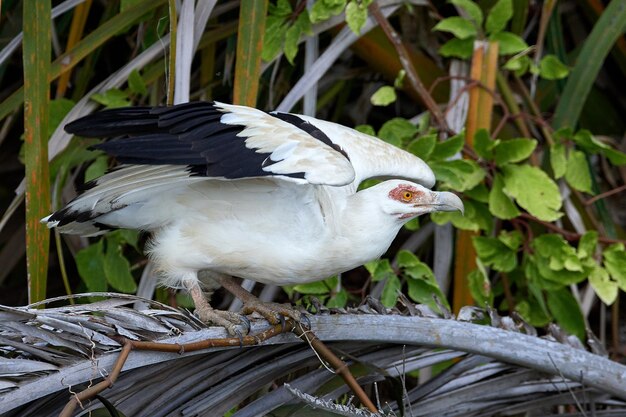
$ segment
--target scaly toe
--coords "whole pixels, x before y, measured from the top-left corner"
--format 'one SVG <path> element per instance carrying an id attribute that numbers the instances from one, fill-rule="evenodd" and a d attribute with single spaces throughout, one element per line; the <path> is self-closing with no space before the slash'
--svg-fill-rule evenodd
<path id="1" fill-rule="evenodd" d="M 275 325 L 280 323 L 284 326 L 285 318 L 291 319 L 296 322 L 299 322 L 302 316 L 302 313 L 290 305 L 260 301 L 256 302 L 244 303 L 243 314 L 249 314 L 253 312 L 257 312 L 272 324 Z"/>
<path id="2" fill-rule="evenodd" d="M 196 309 L 195 312 L 199 319 L 205 323 L 209 323 L 224 327 L 231 336 L 238 337 L 241 339 L 242 335 L 248 334 L 250 330 L 250 321 L 244 316 L 234 312 L 209 309 Z"/>

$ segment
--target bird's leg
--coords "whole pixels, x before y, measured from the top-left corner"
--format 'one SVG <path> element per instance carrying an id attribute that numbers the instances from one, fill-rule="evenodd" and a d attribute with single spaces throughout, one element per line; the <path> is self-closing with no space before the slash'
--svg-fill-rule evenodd
<path id="1" fill-rule="evenodd" d="M 262 301 L 248 291 L 241 287 L 231 276 L 221 275 L 215 278 L 218 283 L 228 291 L 243 302 L 242 314 L 249 314 L 253 312 L 257 312 L 272 324 L 279 324 L 286 318 L 290 318 L 299 323 L 302 318 L 302 313 L 290 305 Z"/>
<path id="2" fill-rule="evenodd" d="M 233 336 L 241 336 L 241 332 L 238 325 L 243 325 L 244 334 L 248 333 L 250 329 L 250 322 L 243 316 L 234 312 L 217 310 L 212 308 L 198 283 L 194 282 L 188 286 L 188 290 L 191 296 L 195 306 L 195 312 L 199 319 L 206 323 L 212 323 L 223 327 Z"/>

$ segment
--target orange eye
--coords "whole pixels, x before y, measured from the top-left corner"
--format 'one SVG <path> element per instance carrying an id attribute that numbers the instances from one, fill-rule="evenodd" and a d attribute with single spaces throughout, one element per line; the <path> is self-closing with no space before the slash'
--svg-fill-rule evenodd
<path id="1" fill-rule="evenodd" d="M 413 193 L 409 191 L 404 191 L 402 195 L 402 199 L 407 202 L 412 200 L 413 198 Z"/>

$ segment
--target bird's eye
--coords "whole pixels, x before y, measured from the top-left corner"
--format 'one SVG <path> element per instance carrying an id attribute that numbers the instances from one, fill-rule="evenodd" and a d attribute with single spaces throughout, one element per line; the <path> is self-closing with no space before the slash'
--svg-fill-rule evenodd
<path id="1" fill-rule="evenodd" d="M 408 202 L 412 200 L 413 198 L 413 193 L 410 191 L 404 191 L 402 194 L 402 200 L 406 202 Z"/>

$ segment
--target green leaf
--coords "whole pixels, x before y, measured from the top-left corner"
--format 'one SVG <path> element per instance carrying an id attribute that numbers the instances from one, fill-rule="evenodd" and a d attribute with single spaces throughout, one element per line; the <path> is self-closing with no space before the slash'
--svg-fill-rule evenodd
<path id="1" fill-rule="evenodd" d="M 578 246 L 578 257 L 581 259 L 592 257 L 594 256 L 598 240 L 598 232 L 593 230 L 588 231 L 580 238 Z"/>
<path id="2" fill-rule="evenodd" d="M 51 100 L 49 104 L 49 113 L 48 134 L 50 138 L 64 118 L 74 106 L 75 102 L 69 99 L 63 98 Z"/>
<path id="3" fill-rule="evenodd" d="M 464 191 L 473 188 L 482 182 L 486 174 L 482 167 L 472 160 L 466 160 L 459 159 L 448 161 L 440 161 L 430 164 L 437 179 L 445 184 L 449 188 L 459 191 Z"/>
<path id="4" fill-rule="evenodd" d="M 345 15 L 346 21 L 351 30 L 357 35 L 359 35 L 362 28 L 367 20 L 367 8 L 371 0 L 352 0 L 346 5 Z"/>
<path id="5" fill-rule="evenodd" d="M 502 175 L 496 172 L 492 185 L 492 188 L 489 194 L 489 209 L 493 215 L 501 219 L 506 220 L 514 218 L 520 215 L 520 212 L 511 199 L 503 192 L 504 182 Z"/>
<path id="6" fill-rule="evenodd" d="M 618 287 L 617 282 L 611 280 L 608 272 L 603 268 L 597 265 L 596 266 L 589 277 L 589 282 L 597 295 L 606 305 L 611 305 L 616 300 L 618 293 Z"/>
<path id="7" fill-rule="evenodd" d="M 458 16 L 454 16 L 442 20 L 434 26 L 433 30 L 440 31 L 448 32 L 453 34 L 456 38 L 461 39 L 465 39 L 477 36 L 477 31 L 475 26 L 472 22 L 468 20 Z"/>
<path id="8" fill-rule="evenodd" d="M 393 307 L 396 303 L 398 295 L 401 289 L 401 284 L 400 279 L 394 275 L 389 277 L 386 282 L 381 295 L 381 301 L 384 306 L 389 307 Z"/>
<path id="9" fill-rule="evenodd" d="M 330 297 L 326 304 L 327 308 L 342 308 L 346 306 L 348 298 L 348 293 L 344 288 L 340 288 L 342 289 Z"/>
<path id="10" fill-rule="evenodd" d="M 585 333 L 585 324 L 584 319 L 577 302 L 569 290 L 565 288 L 559 290 L 547 292 L 547 303 L 550 310 L 557 322 L 565 331 L 578 337 L 583 340 Z"/>
<path id="11" fill-rule="evenodd" d="M 430 213 L 431 220 L 437 224 L 441 225 L 450 222 L 457 228 L 464 230 L 476 231 L 483 230 L 489 232 L 492 230 L 493 217 L 486 204 L 481 203 L 471 200 L 464 200 L 465 210 L 465 214 L 463 215 L 459 212 L 446 212 Z"/>
<path id="12" fill-rule="evenodd" d="M 448 41 L 439 49 L 439 53 L 444 57 L 453 57 L 463 59 L 467 59 L 471 57 L 473 53 L 473 45 L 475 39 L 470 37 L 471 38 L 463 39 L 454 38 Z"/>
<path id="13" fill-rule="evenodd" d="M 479 269 L 476 269 L 469 273 L 468 278 L 468 286 L 473 299 L 475 300 L 478 306 L 493 305 L 494 296 L 491 287 L 490 281 L 484 272 Z"/>
<path id="14" fill-rule="evenodd" d="M 130 272 L 130 265 L 127 259 L 122 255 L 121 248 L 116 245 L 108 245 L 104 258 L 104 274 L 108 283 L 115 289 L 124 293 L 133 293 L 137 291 L 137 286 L 133 277 Z"/>
<path id="15" fill-rule="evenodd" d="M 435 148 L 431 154 L 429 159 L 437 160 L 441 160 L 449 158 L 454 156 L 462 150 L 464 143 L 464 134 L 458 134 L 446 140 L 436 143 Z"/>
<path id="16" fill-rule="evenodd" d="M 484 183 L 480 183 L 475 187 L 471 189 L 464 191 L 465 196 L 482 203 L 488 203 L 489 199 L 489 191 L 487 187 Z"/>
<path id="17" fill-rule="evenodd" d="M 566 151 L 565 145 L 561 143 L 554 143 L 550 148 L 550 161 L 554 176 L 557 180 L 565 175 L 567 166 Z"/>
<path id="18" fill-rule="evenodd" d="M 556 80 L 566 78 L 569 74 L 569 68 L 560 61 L 557 56 L 553 55 L 545 55 L 541 60 L 539 64 L 539 73 L 542 78 L 549 80 Z"/>
<path id="19" fill-rule="evenodd" d="M 490 34 L 494 34 L 500 32 L 505 29 L 507 24 L 513 15 L 513 9 L 512 0 L 498 0 L 496 4 L 492 7 L 487 17 L 485 27 L 486 31 Z"/>
<path id="20" fill-rule="evenodd" d="M 424 160 L 429 159 L 434 149 L 437 142 L 437 138 L 436 134 L 429 134 L 420 137 L 416 139 L 409 143 L 407 150 L 408 151 Z"/>
<path id="21" fill-rule="evenodd" d="M 285 18 L 290 16 L 292 14 L 293 10 L 289 1 L 290 0 L 277 0 L 275 4 L 269 2 L 268 9 L 268 14 L 277 16 Z"/>
<path id="22" fill-rule="evenodd" d="M 525 50 L 529 47 L 527 44 L 521 37 L 510 32 L 499 32 L 490 36 L 490 40 L 498 42 L 499 46 L 499 55 L 509 55 L 516 54 Z"/>
<path id="23" fill-rule="evenodd" d="M 516 251 L 512 250 L 499 240 L 494 238 L 479 236 L 473 236 L 472 238 L 473 244 L 477 254 L 483 263 L 500 272 L 509 272 L 517 267 L 517 256 Z"/>
<path id="24" fill-rule="evenodd" d="M 344 9 L 346 5 L 346 0 L 317 0 L 313 5 L 310 12 L 310 18 L 312 23 L 315 23 L 326 20 L 333 16 L 340 14 Z"/>
<path id="25" fill-rule="evenodd" d="M 128 85 L 132 93 L 140 95 L 147 95 L 147 88 L 145 82 L 140 74 L 137 69 L 133 69 L 129 75 L 128 80 Z"/>
<path id="26" fill-rule="evenodd" d="M 391 278 L 392 277 L 396 277 L 396 273 L 392 268 L 390 264 L 388 259 L 380 259 L 373 261 L 369 262 L 364 265 L 372 277 L 372 281 L 376 282 Z"/>
<path id="27" fill-rule="evenodd" d="M 85 174 L 84 181 L 86 182 L 90 181 L 103 175 L 107 171 L 108 167 L 108 158 L 105 154 L 104 156 L 100 156 L 95 159 L 89 166 L 86 170 L 84 176 Z"/>
<path id="28" fill-rule="evenodd" d="M 294 65 L 294 60 L 297 54 L 298 50 L 298 44 L 302 31 L 301 27 L 295 24 L 288 28 L 285 34 L 284 50 L 285 56 L 290 64 Z"/>
<path id="29" fill-rule="evenodd" d="M 419 230 L 419 223 L 420 225 L 419 217 L 415 217 L 404 224 L 404 228 L 410 231 L 416 231 L 418 228 Z"/>
<path id="30" fill-rule="evenodd" d="M 483 14 L 481 8 L 474 2 L 470 0 L 450 0 L 450 4 L 451 3 L 464 10 L 470 18 L 472 20 L 473 20 L 478 27 L 482 26 L 483 20 Z"/>
<path id="31" fill-rule="evenodd" d="M 271 15 L 267 17 L 266 23 L 265 34 L 263 40 L 262 59 L 265 61 L 272 61 L 280 52 L 288 29 L 288 25 L 285 22 L 284 18 Z"/>
<path id="32" fill-rule="evenodd" d="M 514 251 L 517 251 L 523 241 L 523 236 L 519 231 L 515 230 L 516 231 L 503 231 L 499 234 L 498 239 L 503 243 L 510 249 Z"/>
<path id="33" fill-rule="evenodd" d="M 512 57 L 504 64 L 503 68 L 514 72 L 518 76 L 525 74 L 529 69 L 532 63 L 531 59 L 524 53 L 521 53 Z"/>
<path id="34" fill-rule="evenodd" d="M 503 166 L 504 180 L 504 186 L 503 191 L 508 195 L 513 197 L 521 207 L 527 210 L 528 212 L 541 220 L 548 221 L 553 221 L 561 217 L 562 214 L 558 211 L 561 208 L 562 202 L 558 187 L 554 181 L 548 177 L 546 173 L 538 168 L 528 165 L 512 165 L 511 164 Z"/>
<path id="35" fill-rule="evenodd" d="M 375 132 L 374 128 L 370 125 L 364 124 L 366 125 L 359 125 L 354 128 L 356 130 L 360 132 L 371 136 L 375 136 L 376 133 Z"/>
<path id="36" fill-rule="evenodd" d="M 417 258 L 415 254 L 407 250 L 400 250 L 397 255 L 397 259 L 396 260 L 399 267 L 403 268 L 410 267 L 422 264 L 422 262 Z"/>
<path id="37" fill-rule="evenodd" d="M 533 139 L 520 138 L 514 139 L 500 141 L 494 148 L 495 154 L 495 163 L 499 166 L 509 163 L 519 162 L 528 158 L 532 153 L 536 147 L 537 141 Z"/>
<path id="38" fill-rule="evenodd" d="M 531 242 L 535 255 L 530 258 L 534 261 L 538 275 L 545 281 L 537 282 L 547 289 L 555 289 L 564 286 L 578 283 L 586 278 L 591 271 L 590 267 L 580 261 L 574 248 L 567 243 L 560 235 L 550 234 L 546 234 L 538 237 Z"/>
<path id="39" fill-rule="evenodd" d="M 543 327 L 550 323 L 551 317 L 545 314 L 539 306 L 534 299 L 529 300 L 521 300 L 516 304 L 515 309 L 522 317 L 526 321 L 533 326 L 538 327 Z"/>
<path id="40" fill-rule="evenodd" d="M 479 156 L 485 160 L 489 160 L 493 158 L 493 149 L 499 142 L 499 140 L 495 141 L 490 138 L 489 132 L 485 129 L 479 129 L 474 136 L 474 149 Z"/>
<path id="41" fill-rule="evenodd" d="M 612 279 L 616 281 L 619 287 L 622 291 L 626 291 L 626 253 L 622 244 L 613 244 L 604 250 L 603 254 L 604 262 L 604 266 L 610 275 Z"/>
<path id="42" fill-rule="evenodd" d="M 95 101 L 103 105 L 107 108 L 117 108 L 130 106 L 130 101 L 126 93 L 118 89 L 111 89 L 103 93 L 97 93 L 93 94 L 90 98 Z"/>
<path id="43" fill-rule="evenodd" d="M 97 243 L 90 245 L 76 253 L 75 258 L 76 265 L 80 276 L 82 280 L 85 284 L 89 292 L 103 292 L 107 290 L 107 280 L 104 271 L 104 254 L 102 241 L 98 241 Z"/>
<path id="44" fill-rule="evenodd" d="M 330 292 L 330 288 L 326 285 L 324 281 L 316 281 L 313 282 L 295 285 L 293 288 L 296 291 L 302 294 L 315 294 L 319 295 L 322 294 L 326 294 Z"/>
<path id="45" fill-rule="evenodd" d="M 585 154 L 580 151 L 574 151 L 570 153 L 567 165 L 565 176 L 566 181 L 575 189 L 582 192 L 592 193 L 592 183 L 591 176 Z"/>
<path id="46" fill-rule="evenodd" d="M 386 106 L 396 101 L 397 98 L 396 93 L 394 88 L 390 86 L 382 86 L 371 96 L 370 100 L 373 105 L 378 106 Z"/>
<path id="47" fill-rule="evenodd" d="M 412 138 L 417 132 L 417 127 L 407 120 L 403 118 L 396 117 L 384 123 L 378 133 L 378 137 L 389 143 L 399 147 L 401 147 L 404 141 Z"/>

